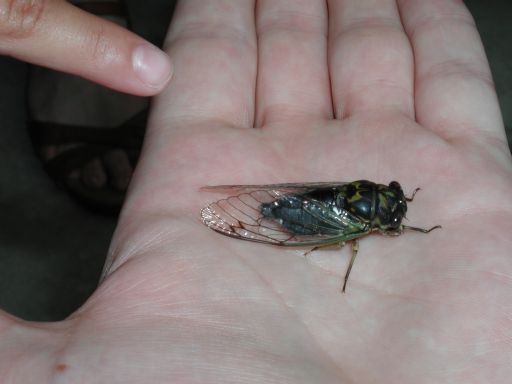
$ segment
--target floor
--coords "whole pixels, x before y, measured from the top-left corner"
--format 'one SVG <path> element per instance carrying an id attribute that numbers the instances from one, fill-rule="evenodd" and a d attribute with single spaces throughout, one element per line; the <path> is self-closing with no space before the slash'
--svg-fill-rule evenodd
<path id="1" fill-rule="evenodd" d="M 27 77 L 29 66 L 8 58 L 0 57 L 0 119 L 1 123 L 0 150 L 2 157 L 0 164 L 0 212 L 2 212 L 0 224 L 0 308 L 23 319 L 47 321 L 62 319 L 82 304 L 95 289 L 112 233 L 117 219 L 91 213 L 79 206 L 47 177 L 33 149 L 25 124 L 28 114 L 26 91 L 28 87 Z M 509 46 L 512 39 L 512 2 L 505 0 L 473 1 L 465 1 L 475 17 L 489 57 L 506 125 L 512 129 L 512 51 Z M 142 3 L 134 0 L 128 2 L 130 12 L 139 16 L 133 23 L 134 29 L 147 38 L 157 42 L 163 38 L 172 5 L 167 1 L 153 0 Z M 149 24 L 143 20 L 152 20 Z"/>

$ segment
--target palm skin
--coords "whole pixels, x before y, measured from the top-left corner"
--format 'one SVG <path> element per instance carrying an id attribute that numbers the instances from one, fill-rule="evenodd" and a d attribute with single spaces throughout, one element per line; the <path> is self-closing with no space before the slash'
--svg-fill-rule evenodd
<path id="1" fill-rule="evenodd" d="M 174 360 L 166 367 L 171 378 L 182 365 L 206 382 L 227 381 L 302 382 L 457 382 L 467 375 L 499 376 L 492 365 L 483 369 L 479 349 L 492 347 L 493 365 L 510 356 L 510 349 L 502 334 L 508 321 L 502 309 L 508 307 L 510 263 L 506 258 L 510 244 L 502 230 L 510 226 L 510 218 L 492 207 L 493 202 L 506 199 L 506 191 L 489 190 L 483 186 L 500 184 L 495 174 L 483 171 L 475 184 L 475 168 L 458 148 L 450 146 L 413 122 L 391 115 L 385 129 L 371 120 L 344 122 L 307 122 L 318 127 L 322 134 L 303 135 L 291 144 L 281 128 L 265 127 L 260 131 L 249 132 L 228 127 L 199 127 L 198 131 L 190 130 L 172 146 L 173 157 L 187 159 L 190 168 L 201 171 L 189 176 L 189 186 L 173 181 L 152 199 L 163 202 L 159 208 L 164 214 L 154 227 L 146 228 L 146 222 L 126 225 L 142 235 L 144 259 L 131 266 L 124 259 L 114 263 L 112 274 L 85 310 L 86 314 L 98 305 L 119 308 L 121 302 L 126 304 L 126 317 L 134 316 L 134 306 L 140 305 L 143 315 L 153 312 L 159 316 L 160 329 L 151 322 L 151 332 L 166 340 L 160 353 L 172 349 Z M 370 236 L 361 240 L 359 253 L 345 294 L 339 292 L 350 254 L 349 248 L 318 251 L 304 258 L 304 249 L 294 250 L 234 240 L 208 230 L 199 220 L 199 207 L 220 196 L 197 190 L 212 179 L 220 182 L 248 183 L 255 174 L 261 183 L 268 174 L 268 182 L 318 180 L 331 180 L 348 173 L 352 179 L 358 176 L 385 182 L 397 178 L 410 191 L 419 184 L 423 189 L 409 205 L 410 224 L 425 227 L 441 224 L 444 228 L 428 234 L 408 232 L 399 237 Z M 492 193 L 489 203 L 477 207 L 475 197 Z M 401 137 L 399 154 L 386 139 L 390 137 Z M 330 142 L 333 150 L 320 154 L 317 148 L 327 148 Z M 458 165 L 446 173 L 445 161 Z M 120 297 L 112 292 L 111 283 L 124 294 Z M 312 164 L 311 160 L 320 156 L 324 165 Z M 202 151 L 191 153 L 191 141 Z M 419 147 L 424 149 L 422 159 L 415 157 Z M 147 348 L 154 349 L 155 340 L 148 339 Z M 139 201 L 150 201 L 149 197 L 140 194 Z M 482 171 L 490 168 L 491 163 L 482 163 Z M 215 155 L 223 147 L 222 156 Z"/>
<path id="2" fill-rule="evenodd" d="M 498 122 L 486 131 L 464 132 L 455 119 L 439 129 L 428 119 L 443 108 L 434 99 L 418 97 L 402 108 L 390 108 L 385 97 L 380 103 L 367 94 L 367 103 L 355 102 L 350 113 L 341 113 L 340 88 L 331 70 L 333 96 L 314 113 L 309 110 L 311 103 L 296 101 L 295 108 L 264 105 L 277 92 L 260 77 L 253 115 L 243 108 L 238 86 L 231 89 L 193 80 L 203 75 L 187 60 L 198 51 L 193 39 L 180 41 L 171 28 L 169 41 L 171 55 L 176 61 L 176 82 L 156 101 L 143 154 L 111 248 L 102 284 L 88 302 L 65 322 L 41 328 L 22 326 L 27 343 L 49 346 L 40 368 L 58 381 L 126 383 L 450 383 L 503 383 L 510 375 L 510 298 L 512 213 L 509 195 L 512 185 L 510 161 Z M 428 234 L 406 232 L 398 237 L 370 235 L 360 241 L 359 252 L 345 294 L 339 292 L 350 255 L 350 248 L 320 250 L 304 257 L 304 249 L 291 249 L 234 240 L 211 231 L 199 221 L 200 208 L 221 196 L 198 189 L 206 184 L 253 184 L 315 181 L 349 181 L 365 178 L 383 184 L 397 179 L 407 194 L 419 187 L 423 188 L 409 205 L 407 225 L 427 228 L 440 224 L 443 228 Z M 277 79 L 279 86 L 293 89 L 302 74 L 299 70 Z M 211 114 L 206 95 L 212 95 L 224 115 Z M 314 81 L 300 85 L 306 89 L 315 88 Z M 483 104 L 480 114 L 493 115 Z M 28 351 L 24 363 L 36 358 Z M 240 85 L 235 68 L 233 84 Z M 216 67 L 215 57 L 209 64 Z"/>

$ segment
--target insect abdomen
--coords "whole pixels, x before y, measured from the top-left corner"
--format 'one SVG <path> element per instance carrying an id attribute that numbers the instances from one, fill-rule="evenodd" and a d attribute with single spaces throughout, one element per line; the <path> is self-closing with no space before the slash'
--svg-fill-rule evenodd
<path id="1" fill-rule="evenodd" d="M 275 219 L 282 227 L 294 234 L 301 235 L 329 234 L 336 235 L 339 233 L 339 229 L 321 220 L 304 210 L 303 204 L 306 199 L 302 196 L 298 195 L 290 195 L 282 198 L 270 203 L 263 203 L 261 206 L 261 212 L 264 217 Z"/>

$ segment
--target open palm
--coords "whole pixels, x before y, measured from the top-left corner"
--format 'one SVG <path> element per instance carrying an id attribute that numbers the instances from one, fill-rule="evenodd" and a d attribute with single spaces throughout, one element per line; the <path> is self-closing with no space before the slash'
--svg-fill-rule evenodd
<path id="1" fill-rule="evenodd" d="M 77 313 L 50 332 L 61 334 L 54 375 L 73 378 L 78 372 L 90 382 L 340 383 L 404 383 L 505 382 L 510 375 L 511 279 L 512 182 L 509 154 L 485 56 L 469 14 L 458 1 L 385 1 L 376 10 L 373 2 L 356 0 L 343 2 L 297 2 L 258 2 L 255 26 L 252 4 L 213 2 L 203 7 L 191 0 L 179 6 L 168 39 L 170 53 L 176 64 L 176 78 L 171 86 L 155 103 L 144 152 L 114 239 L 103 282 L 97 292 Z M 407 195 L 419 186 L 423 189 L 409 205 L 408 224 L 426 228 L 439 224 L 444 228 L 428 234 L 409 232 L 395 238 L 373 235 L 364 238 L 345 295 L 339 291 L 350 255 L 350 248 L 321 250 L 304 257 L 304 249 L 289 249 L 239 241 L 212 232 L 199 221 L 199 208 L 221 196 L 198 189 L 207 184 L 252 184 L 366 179 L 381 183 L 399 180 Z"/>

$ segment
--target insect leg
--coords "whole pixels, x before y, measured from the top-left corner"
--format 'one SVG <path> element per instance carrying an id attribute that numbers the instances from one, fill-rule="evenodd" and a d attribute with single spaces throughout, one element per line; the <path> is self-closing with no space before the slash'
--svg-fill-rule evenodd
<path id="1" fill-rule="evenodd" d="M 414 227 L 403 225 L 402 228 L 404 229 L 416 231 L 424 233 L 428 233 L 435 229 L 439 228 L 443 228 L 439 225 L 437 225 L 429 229 L 420 228 L 416 227 Z"/>
<path id="2" fill-rule="evenodd" d="M 416 188 L 413 192 L 411 197 L 407 197 L 407 196 L 405 197 L 406 201 L 411 202 L 412 202 L 416 194 L 421 188 L 417 187 L 419 188 Z"/>
<path id="3" fill-rule="evenodd" d="M 342 293 L 345 293 L 345 291 L 348 279 L 354 262 L 358 252 L 358 241 L 359 240 L 356 239 L 352 240 L 352 256 L 348 267 L 344 278 L 344 283 L 342 289 Z"/>
<path id="4" fill-rule="evenodd" d="M 304 257 L 308 256 L 308 255 L 317 250 L 323 248 L 336 246 L 343 247 L 345 244 L 345 242 L 338 242 L 340 243 L 331 244 L 319 245 L 314 247 L 310 250 L 305 252 L 304 255 Z"/>
<path id="5" fill-rule="evenodd" d="M 319 249 L 320 248 L 322 247 L 320 246 L 316 246 L 311 249 L 305 252 L 303 256 L 307 258 L 308 255 L 313 252 Z"/>

